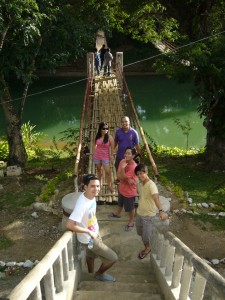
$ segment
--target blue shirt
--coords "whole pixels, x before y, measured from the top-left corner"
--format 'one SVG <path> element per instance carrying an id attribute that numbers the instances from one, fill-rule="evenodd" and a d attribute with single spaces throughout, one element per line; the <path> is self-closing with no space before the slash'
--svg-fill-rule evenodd
<path id="1" fill-rule="evenodd" d="M 130 128 L 128 132 L 125 132 L 122 128 L 118 128 L 116 131 L 115 138 L 115 142 L 119 143 L 118 144 L 117 158 L 121 160 L 122 159 L 124 159 L 124 154 L 127 147 L 135 147 L 138 143 L 139 145 L 139 139 L 138 134 L 136 130 L 132 128 Z"/>

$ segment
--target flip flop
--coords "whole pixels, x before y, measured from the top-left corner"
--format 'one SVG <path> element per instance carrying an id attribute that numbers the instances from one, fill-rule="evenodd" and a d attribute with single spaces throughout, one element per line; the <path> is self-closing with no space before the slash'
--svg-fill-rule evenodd
<path id="1" fill-rule="evenodd" d="M 132 225 L 126 225 L 125 228 L 126 233 L 127 232 L 132 230 L 134 226 L 134 224 Z"/>
<path id="2" fill-rule="evenodd" d="M 114 277 L 109 274 L 105 273 L 101 275 L 100 275 L 96 273 L 95 275 L 95 279 L 100 280 L 98 281 L 111 282 L 115 282 L 116 280 Z"/>
<path id="3" fill-rule="evenodd" d="M 145 252 L 145 250 L 143 250 L 138 254 L 138 258 L 141 259 L 145 258 L 151 251 L 150 249 L 148 252 Z"/>
<path id="4" fill-rule="evenodd" d="M 111 217 L 116 218 L 120 218 L 122 217 L 113 213 L 112 213 L 107 216 Z"/>

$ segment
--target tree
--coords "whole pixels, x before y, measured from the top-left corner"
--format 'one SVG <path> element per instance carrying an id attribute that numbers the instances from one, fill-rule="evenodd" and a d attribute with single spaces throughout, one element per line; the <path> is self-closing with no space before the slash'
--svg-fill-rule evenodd
<path id="1" fill-rule="evenodd" d="M 178 51 L 167 54 L 162 61 L 156 63 L 157 70 L 165 72 L 175 77 L 182 82 L 189 78 L 194 79 L 195 87 L 195 93 L 200 97 L 200 103 L 198 109 L 200 116 L 204 118 L 203 124 L 207 130 L 206 143 L 206 161 L 209 167 L 216 169 L 225 169 L 225 120 L 224 116 L 225 106 L 225 83 L 224 79 L 225 71 L 225 63 L 224 59 L 225 45 L 224 26 L 225 28 L 225 1 L 209 1 L 194 0 L 181 2 L 174 0 L 170 0 L 166 5 L 166 1 L 162 1 L 168 8 L 167 12 L 174 17 L 179 16 L 180 30 L 183 36 Z M 185 15 L 184 11 L 189 11 L 190 13 Z M 189 46 L 181 47 L 185 44 L 189 44 Z"/>
<path id="2" fill-rule="evenodd" d="M 5 116 L 7 128 L 7 135 L 9 146 L 9 154 L 8 165 L 18 164 L 23 167 L 26 163 L 27 156 L 22 137 L 21 129 L 23 112 L 29 86 L 36 77 L 36 68 L 47 69 L 53 72 L 60 64 L 73 61 L 80 57 L 94 46 L 96 33 L 98 29 L 109 31 L 113 28 L 143 42 L 154 41 L 166 37 L 171 39 L 175 38 L 176 21 L 172 18 L 168 18 L 164 13 L 164 7 L 156 0 L 148 1 L 144 0 L 140 1 L 111 0 L 102 2 L 98 0 L 69 0 L 65 1 L 55 0 L 10 0 L 12 1 L 2 0 L 0 4 L 0 47 L 1 51 L 0 62 L 0 100 Z M 23 83 L 20 101 L 13 101 L 11 94 L 10 81 L 18 79 Z"/>
<path id="3" fill-rule="evenodd" d="M 53 72 L 60 64 L 73 61 L 84 54 L 95 42 L 95 35 L 100 25 L 91 21 L 96 13 L 91 5 L 84 6 L 82 1 L 63 1 L 59 1 L 11 0 L 13 1 L 2 0 L 0 4 L 0 101 L 2 105 L 6 121 L 7 136 L 9 147 L 9 154 L 8 165 L 12 165 L 16 164 L 24 167 L 27 160 L 27 156 L 22 137 L 21 131 L 23 111 L 29 86 L 36 77 L 36 72 L 37 68 L 47 69 Z M 21 97 L 19 101 L 12 101 L 10 82 L 13 80 L 20 80 L 23 84 L 23 89 L 21 92 Z"/>

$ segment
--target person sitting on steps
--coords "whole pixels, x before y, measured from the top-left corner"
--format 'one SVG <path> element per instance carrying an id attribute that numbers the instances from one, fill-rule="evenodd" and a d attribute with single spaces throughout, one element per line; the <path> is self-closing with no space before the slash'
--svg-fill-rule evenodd
<path id="1" fill-rule="evenodd" d="M 77 233 L 77 237 L 79 242 L 86 248 L 86 260 L 88 268 L 89 273 L 94 273 L 94 260 L 97 256 L 102 260 L 102 264 L 100 266 L 98 270 L 95 274 L 95 279 L 102 281 L 115 282 L 116 280 L 115 278 L 106 272 L 109 268 L 111 268 L 118 259 L 118 257 L 116 253 L 106 245 L 103 242 L 99 233 L 99 227 L 96 216 L 96 196 L 98 196 L 100 189 L 100 183 L 98 177 L 94 174 L 89 174 L 84 176 L 83 181 L 85 191 L 81 194 L 77 200 L 73 211 L 68 220 L 66 225 L 67 229 Z M 91 238 L 94 246 L 91 249 L 87 247 Z"/>

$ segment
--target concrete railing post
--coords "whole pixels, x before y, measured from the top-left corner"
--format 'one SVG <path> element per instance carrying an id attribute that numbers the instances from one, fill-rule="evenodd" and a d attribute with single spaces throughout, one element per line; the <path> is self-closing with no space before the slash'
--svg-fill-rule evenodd
<path id="1" fill-rule="evenodd" d="M 179 299 L 181 300 L 185 300 L 188 299 L 188 298 L 190 287 L 192 277 L 193 267 L 185 260 L 184 259 L 184 263 L 183 270 L 181 280 L 181 286 Z"/>

